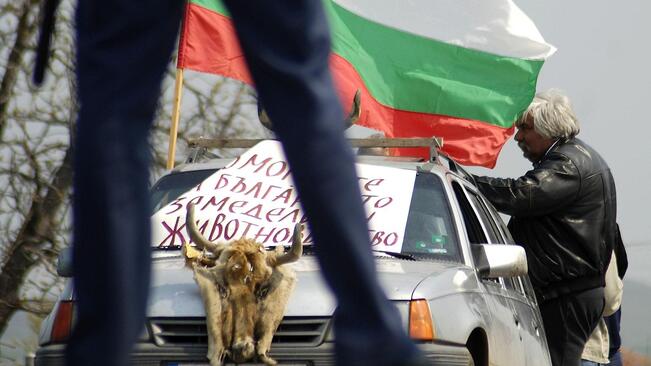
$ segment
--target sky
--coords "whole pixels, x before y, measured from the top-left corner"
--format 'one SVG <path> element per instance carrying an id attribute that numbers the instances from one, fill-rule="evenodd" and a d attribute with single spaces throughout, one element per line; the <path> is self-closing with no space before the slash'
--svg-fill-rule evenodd
<path id="1" fill-rule="evenodd" d="M 651 75 L 647 68 L 651 54 L 651 23 L 647 20 L 651 11 L 651 0 L 630 0 L 618 2 L 598 0 L 515 0 L 516 4 L 532 19 L 547 42 L 553 44 L 558 50 L 543 66 L 538 82 L 538 91 L 554 88 L 562 89 L 571 99 L 581 124 L 581 132 L 578 136 L 598 151 L 608 163 L 616 181 L 618 201 L 618 218 L 625 243 L 630 245 L 651 244 L 651 225 L 648 221 L 651 215 L 646 211 L 651 203 L 651 190 L 648 185 L 651 180 L 651 145 L 648 140 L 651 130 L 646 107 L 651 105 Z M 504 147 L 494 170 L 479 169 L 482 174 L 504 177 L 518 177 L 531 167 L 511 138 Z"/>

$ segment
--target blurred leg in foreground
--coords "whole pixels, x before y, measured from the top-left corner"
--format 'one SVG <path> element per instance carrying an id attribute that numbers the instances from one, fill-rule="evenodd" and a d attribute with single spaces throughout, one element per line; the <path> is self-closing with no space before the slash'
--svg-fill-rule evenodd
<path id="1" fill-rule="evenodd" d="M 274 130 L 282 143 L 315 240 L 318 258 L 326 280 L 336 295 L 338 306 L 335 322 L 337 365 L 401 365 L 416 361 L 417 350 L 406 334 L 398 312 L 386 298 L 379 285 L 370 246 L 368 230 L 355 170 L 353 154 L 343 135 L 344 116 L 328 66 L 331 36 L 320 0 L 290 1 L 273 1 L 263 0 L 247 1 L 231 0 L 226 2 L 232 17 L 260 98 L 274 124 Z"/>
<path id="2" fill-rule="evenodd" d="M 67 349 L 67 364 L 72 365 L 93 365 L 120 366 L 128 364 L 128 355 L 135 340 L 143 329 L 150 275 L 150 212 L 148 192 L 150 153 L 147 139 L 159 94 L 163 72 L 168 65 L 178 31 L 183 2 L 176 0 L 102 1 L 80 0 L 77 11 L 77 76 L 80 107 L 75 148 L 73 207 L 74 213 L 74 281 L 78 297 L 77 322 Z"/>

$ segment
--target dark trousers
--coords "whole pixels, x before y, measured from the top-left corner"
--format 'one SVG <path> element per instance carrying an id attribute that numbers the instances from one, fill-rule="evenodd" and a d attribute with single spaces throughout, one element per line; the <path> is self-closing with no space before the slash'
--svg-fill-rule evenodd
<path id="1" fill-rule="evenodd" d="M 543 320 L 553 366 L 581 366 L 581 357 L 585 344 L 601 318 L 604 307 L 604 290 L 602 286 L 598 288 L 589 290 L 574 294 L 565 295 L 540 304 L 540 309 Z"/>
<path id="2" fill-rule="evenodd" d="M 617 354 L 618 356 L 621 345 L 620 324 L 621 326 L 621 306 L 615 313 L 611 315 L 604 318 L 608 331 L 609 337 L 609 357 L 611 360 L 611 366 L 621 366 L 621 357 L 617 357 L 620 359 L 619 363 L 614 363 L 613 359 L 614 359 Z"/>
<path id="3" fill-rule="evenodd" d="M 149 159 L 147 138 L 159 94 L 160 84 L 176 39 L 183 2 L 176 0 L 105 1 L 80 0 L 77 11 L 77 71 L 80 106 L 76 145 L 74 189 L 74 248 L 75 284 L 79 300 L 77 324 L 67 351 L 68 365 L 126 365 L 131 344 L 143 328 L 150 274 L 149 204 L 147 191 Z M 377 280 L 351 151 L 344 139 L 342 128 L 343 113 L 328 70 L 329 32 L 319 0 L 292 1 L 234 0 L 227 2 L 260 97 L 265 105 L 285 150 L 317 247 L 317 254 L 326 279 L 336 295 L 338 306 L 335 328 L 337 360 L 340 365 L 397 365 L 417 356 L 416 348 L 406 335 L 396 309 L 384 297 Z"/>

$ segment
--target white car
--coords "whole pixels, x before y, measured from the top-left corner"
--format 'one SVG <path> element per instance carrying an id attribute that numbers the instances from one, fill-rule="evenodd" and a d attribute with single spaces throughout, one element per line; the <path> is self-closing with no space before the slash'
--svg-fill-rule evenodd
<path id="1" fill-rule="evenodd" d="M 401 253 L 378 252 L 376 260 L 378 275 L 387 295 L 399 310 L 406 331 L 410 333 L 432 365 L 466 365 L 540 366 L 551 365 L 543 324 L 527 273 L 526 257 L 522 247 L 514 244 L 506 227 L 496 211 L 474 186 L 469 175 L 451 160 L 439 154 L 427 162 L 420 159 L 377 156 L 358 156 L 358 163 L 416 172 L 404 232 Z M 204 307 L 191 271 L 186 269 L 179 245 L 154 249 L 150 303 L 145 327 L 132 355 L 133 364 L 162 366 L 207 365 L 207 338 Z M 273 339 L 270 355 L 282 365 L 334 365 L 332 319 L 337 304 L 323 280 L 309 246 L 300 261 L 293 264 L 299 280 L 289 301 L 284 318 Z M 70 282 L 51 313 L 43 324 L 35 360 L 37 366 L 62 365 L 65 343 L 73 321 L 75 294 Z M 150 191 L 155 207 L 159 209 L 230 163 L 225 159 L 211 159 L 199 162 L 195 154 L 190 163 L 183 164 L 158 180 Z M 424 320 L 433 330 L 428 334 L 416 332 L 415 322 Z M 69 276 L 71 272 L 68 258 L 60 258 L 60 273 Z"/>

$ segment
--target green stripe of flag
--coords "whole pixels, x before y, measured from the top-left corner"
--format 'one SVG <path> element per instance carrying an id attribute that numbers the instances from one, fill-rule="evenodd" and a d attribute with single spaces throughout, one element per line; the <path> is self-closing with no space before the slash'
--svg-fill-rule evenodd
<path id="1" fill-rule="evenodd" d="M 195 4 L 214 11 L 221 14 L 228 16 L 230 16 L 225 6 L 221 1 L 215 0 L 190 0 L 191 3 Z"/>

